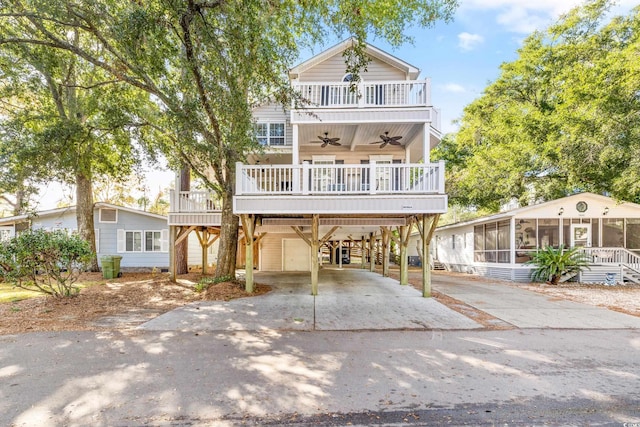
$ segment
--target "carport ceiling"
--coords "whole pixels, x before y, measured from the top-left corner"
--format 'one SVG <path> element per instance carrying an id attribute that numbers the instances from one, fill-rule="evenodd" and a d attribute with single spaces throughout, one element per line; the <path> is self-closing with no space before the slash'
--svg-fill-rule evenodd
<path id="1" fill-rule="evenodd" d="M 403 217 L 387 218 L 352 218 L 328 217 L 328 218 L 319 218 L 319 225 L 323 226 L 402 226 L 407 225 L 407 219 Z M 311 218 L 262 218 L 262 226 L 311 226 L 312 222 Z"/>

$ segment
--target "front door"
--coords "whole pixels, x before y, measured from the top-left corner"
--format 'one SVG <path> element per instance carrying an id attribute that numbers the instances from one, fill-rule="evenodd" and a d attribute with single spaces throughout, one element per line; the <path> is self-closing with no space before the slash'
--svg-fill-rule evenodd
<path id="1" fill-rule="evenodd" d="M 571 224 L 571 247 L 591 247 L 591 228 L 590 224 Z"/>

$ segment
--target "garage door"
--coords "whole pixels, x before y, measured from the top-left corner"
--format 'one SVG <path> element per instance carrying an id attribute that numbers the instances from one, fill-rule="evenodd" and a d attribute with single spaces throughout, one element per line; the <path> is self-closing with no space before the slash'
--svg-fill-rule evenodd
<path id="1" fill-rule="evenodd" d="M 283 239 L 283 271 L 310 271 L 310 247 L 306 242 L 300 239 Z"/>

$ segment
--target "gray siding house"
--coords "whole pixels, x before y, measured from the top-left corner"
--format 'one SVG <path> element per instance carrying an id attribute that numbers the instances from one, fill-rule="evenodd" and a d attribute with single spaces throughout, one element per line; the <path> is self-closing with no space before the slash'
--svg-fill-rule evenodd
<path id="1" fill-rule="evenodd" d="M 122 255 L 121 268 L 125 270 L 129 268 L 168 268 L 169 263 L 168 244 L 168 228 L 166 216 L 101 202 L 94 204 L 94 216 L 96 247 L 99 265 L 101 256 L 110 255 Z M 0 240 L 10 238 L 27 229 L 66 230 L 71 233 L 77 230 L 75 206 L 37 212 L 35 215 L 24 215 L 0 218 Z"/>

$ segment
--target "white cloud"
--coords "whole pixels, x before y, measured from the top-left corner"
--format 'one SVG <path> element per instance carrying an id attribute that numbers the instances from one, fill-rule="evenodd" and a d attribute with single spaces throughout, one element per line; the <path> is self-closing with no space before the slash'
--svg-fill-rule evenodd
<path id="1" fill-rule="evenodd" d="M 448 83 L 446 84 L 441 86 L 442 90 L 446 92 L 455 93 L 465 93 L 466 89 L 461 85 L 456 83 Z"/>
<path id="2" fill-rule="evenodd" d="M 461 9 L 469 11 L 479 10 L 486 11 L 496 11 L 496 23 L 511 32 L 527 34 L 537 29 L 541 29 L 549 25 L 559 18 L 559 16 L 567 12 L 574 7 L 581 4 L 582 0 L 539 0 L 535 1 L 527 0 L 467 0 L 461 4 Z"/>
<path id="3" fill-rule="evenodd" d="M 458 34 L 459 43 L 459 47 L 464 50 L 468 51 L 474 49 L 478 45 L 484 43 L 484 38 L 480 35 L 476 34 L 472 34 L 465 32 Z"/>

